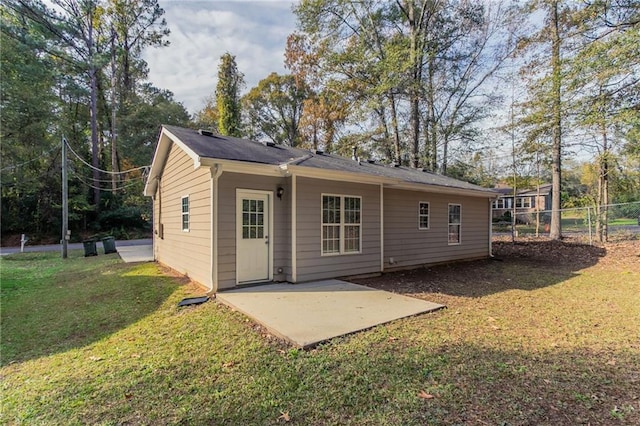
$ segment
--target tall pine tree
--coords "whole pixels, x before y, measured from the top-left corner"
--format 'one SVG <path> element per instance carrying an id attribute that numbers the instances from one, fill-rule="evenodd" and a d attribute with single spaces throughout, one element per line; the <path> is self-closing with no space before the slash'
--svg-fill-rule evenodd
<path id="1" fill-rule="evenodd" d="M 241 136 L 241 109 L 240 92 L 244 84 L 244 76 L 238 69 L 234 56 L 227 52 L 222 55 L 218 71 L 218 82 L 216 88 L 216 100 L 218 111 L 218 128 L 221 134 L 225 135 L 238 137 Z"/>

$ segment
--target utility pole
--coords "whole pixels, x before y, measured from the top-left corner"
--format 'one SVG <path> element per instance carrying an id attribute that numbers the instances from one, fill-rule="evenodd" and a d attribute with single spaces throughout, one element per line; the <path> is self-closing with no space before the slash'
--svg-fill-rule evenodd
<path id="1" fill-rule="evenodd" d="M 63 136 L 62 141 L 62 241 L 61 239 L 62 247 L 62 258 L 66 260 L 68 253 L 68 239 L 69 235 L 68 228 L 68 189 L 67 166 L 67 141 Z"/>

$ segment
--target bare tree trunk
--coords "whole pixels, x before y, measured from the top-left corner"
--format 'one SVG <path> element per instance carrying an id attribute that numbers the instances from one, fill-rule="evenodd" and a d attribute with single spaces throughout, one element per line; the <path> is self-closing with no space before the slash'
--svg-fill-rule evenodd
<path id="1" fill-rule="evenodd" d="M 395 96 L 391 93 L 389 93 L 389 100 L 391 108 L 391 118 L 392 124 L 393 132 L 394 156 L 394 162 L 397 164 L 401 164 L 401 153 L 400 134 L 398 124 L 396 104 Z"/>
<path id="2" fill-rule="evenodd" d="M 554 0 L 550 4 L 551 9 L 552 51 L 551 63 L 552 71 L 552 182 L 552 206 L 550 230 L 550 238 L 553 240 L 558 240 L 562 238 L 561 220 L 561 156 L 562 152 L 561 117 L 561 78 L 559 12 L 558 1 Z"/>
<path id="3" fill-rule="evenodd" d="M 603 118 L 602 124 L 603 154 L 600 163 L 600 175 L 599 175 L 602 199 L 601 200 L 602 209 L 603 209 L 601 217 L 602 222 L 601 225 L 602 232 L 601 239 L 602 242 L 608 242 L 608 215 L 609 193 L 609 181 L 608 177 L 609 165 L 608 137 L 606 123 Z"/>
<path id="4" fill-rule="evenodd" d="M 419 105 L 420 99 L 419 95 L 420 77 L 420 71 L 421 65 L 418 59 L 418 42 L 417 40 L 419 31 L 415 15 L 415 6 L 412 2 L 407 5 L 409 27 L 410 25 L 410 36 L 411 74 L 411 81 L 409 91 L 410 113 L 411 142 L 411 156 L 410 167 L 417 168 L 419 164 L 419 145 L 420 127 Z"/>
<path id="5" fill-rule="evenodd" d="M 90 81 L 90 115 L 91 131 L 92 153 L 93 179 L 94 203 L 98 209 L 101 197 L 100 190 L 99 153 L 98 126 L 97 117 L 97 70 L 94 62 L 94 57 L 93 20 L 93 5 L 90 5 L 90 10 L 87 18 L 88 36 L 87 42 L 89 53 L 90 69 L 89 67 Z"/>
<path id="6" fill-rule="evenodd" d="M 112 26 L 111 35 L 111 46 L 112 54 L 111 73 L 112 71 L 111 80 L 111 166 L 113 174 L 112 175 L 112 190 L 115 194 L 117 190 L 119 179 L 119 175 L 116 174 L 119 170 L 116 141 L 116 104 L 117 106 L 116 97 L 116 65 L 115 42 L 116 33 Z"/>

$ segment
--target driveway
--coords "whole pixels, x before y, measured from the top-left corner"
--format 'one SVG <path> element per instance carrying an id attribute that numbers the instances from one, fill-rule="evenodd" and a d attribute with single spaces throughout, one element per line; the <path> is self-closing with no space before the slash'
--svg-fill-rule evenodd
<path id="1" fill-rule="evenodd" d="M 146 262 L 153 261 L 153 243 L 152 239 L 140 239 L 136 240 L 116 240 L 116 250 L 125 263 L 136 262 Z M 38 252 L 61 251 L 61 244 L 54 244 L 52 245 L 33 245 L 35 246 L 26 245 L 23 252 Z M 0 255 L 3 255 L 20 252 L 20 247 L 2 247 L 0 250 Z M 71 243 L 67 245 L 69 250 L 79 250 L 83 249 L 83 243 Z M 102 253 L 100 247 L 97 252 Z"/>
<path id="2" fill-rule="evenodd" d="M 444 305 L 434 303 L 367 287 L 338 280 L 327 280 L 298 284 L 271 284 L 220 292 L 216 296 L 219 301 L 243 313 L 266 328 L 273 334 L 289 341 L 298 347 L 309 348 L 329 339 L 363 330 L 398 319 L 442 309 Z"/>

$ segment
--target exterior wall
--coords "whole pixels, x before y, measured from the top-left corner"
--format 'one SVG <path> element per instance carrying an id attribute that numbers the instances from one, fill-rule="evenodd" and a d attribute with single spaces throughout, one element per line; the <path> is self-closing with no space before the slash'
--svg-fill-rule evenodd
<path id="1" fill-rule="evenodd" d="M 376 185 L 370 185 L 297 177 L 297 220 L 296 224 L 297 266 L 297 282 L 307 281 L 376 272 L 380 272 L 381 235 L 380 230 L 380 187 Z M 321 254 L 321 231 L 322 227 L 321 218 L 322 194 L 357 196 L 362 197 L 361 208 L 361 233 L 362 237 L 361 254 L 324 255 Z"/>
<path id="2" fill-rule="evenodd" d="M 236 189 L 242 189 L 268 191 L 273 191 L 273 223 L 274 235 L 269 236 L 274 245 L 273 250 L 273 281 L 284 281 L 290 279 L 291 271 L 290 249 L 291 245 L 290 232 L 290 179 L 225 172 L 219 176 L 218 189 L 218 202 L 219 206 L 218 221 L 218 289 L 228 289 L 236 286 Z M 278 187 L 282 187 L 286 190 L 281 200 L 277 198 L 276 193 Z M 283 272 L 278 274 L 278 268 L 282 268 Z"/>
<path id="3" fill-rule="evenodd" d="M 154 228 L 155 232 L 154 245 L 155 259 L 198 282 L 211 288 L 211 248 L 210 169 L 205 167 L 194 171 L 193 160 L 175 145 L 172 144 L 154 200 Z M 190 218 L 189 231 L 182 231 L 182 197 L 189 195 L 189 204 Z M 160 225 L 164 229 L 160 236 Z"/>
<path id="4" fill-rule="evenodd" d="M 489 211 L 490 201 L 485 198 L 478 198 L 423 192 L 384 189 L 384 255 L 385 269 L 392 269 L 489 256 Z M 461 204 L 461 243 L 456 245 L 448 244 L 448 203 Z M 420 231 L 418 223 L 419 202 L 429 202 L 429 229 Z M 395 263 L 389 263 L 392 257 Z"/>

